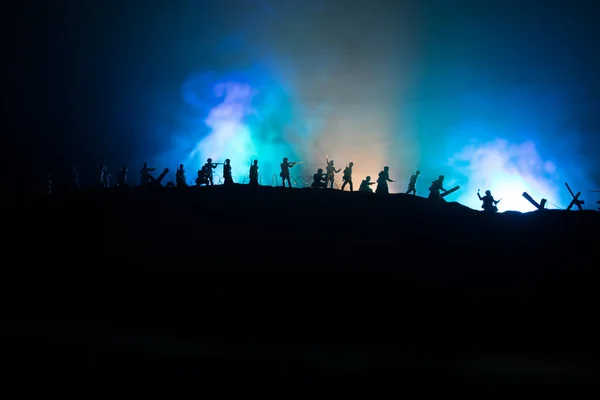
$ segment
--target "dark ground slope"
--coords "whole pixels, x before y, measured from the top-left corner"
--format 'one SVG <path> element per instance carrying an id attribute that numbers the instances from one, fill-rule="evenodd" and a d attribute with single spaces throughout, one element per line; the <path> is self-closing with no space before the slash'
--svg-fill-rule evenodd
<path id="1" fill-rule="evenodd" d="M 178 372 L 248 381 L 295 380 L 304 375 L 350 378 L 365 381 L 402 369 L 402 377 L 431 379 L 447 377 L 481 380 L 530 379 L 555 380 L 598 377 L 597 279 L 600 212 L 551 212 L 488 215 L 451 203 L 434 206 L 424 199 L 400 195 L 381 197 L 350 193 L 235 186 L 179 190 L 88 193 L 51 199 L 31 198 L 3 205 L 4 231 L 3 254 L 5 329 L 10 362 L 20 365 L 13 371 L 51 371 L 85 374 L 91 371 L 115 374 Z M 67 363 L 62 367 L 55 365 L 57 357 Z"/>

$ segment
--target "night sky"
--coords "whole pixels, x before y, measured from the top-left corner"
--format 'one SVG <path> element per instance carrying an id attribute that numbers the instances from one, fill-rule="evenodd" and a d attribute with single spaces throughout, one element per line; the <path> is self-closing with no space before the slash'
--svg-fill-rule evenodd
<path id="1" fill-rule="evenodd" d="M 253 104 L 263 116 L 247 123 L 253 139 L 262 134 L 261 155 L 266 168 L 287 154 L 263 154 L 276 141 L 290 143 L 289 157 L 301 158 L 309 165 L 320 162 L 326 153 L 338 159 L 338 166 L 354 159 L 358 174 L 375 176 L 382 165 L 390 165 L 392 178 L 404 182 L 415 168 L 421 168 L 425 180 L 443 173 L 465 188 L 488 183 L 496 188 L 511 178 L 509 166 L 497 180 L 471 177 L 473 171 L 493 175 L 494 157 L 523 158 L 512 163 L 523 168 L 532 153 L 543 168 L 521 172 L 521 179 L 538 179 L 539 196 L 545 195 L 563 206 L 563 181 L 569 181 L 581 191 L 600 189 L 599 159 L 600 107 L 598 7 L 591 1 L 492 1 L 426 0 L 416 1 L 300 0 L 280 1 L 231 0 L 217 1 L 84 1 L 64 0 L 52 5 L 25 1 L 5 16 L 9 57 L 5 65 L 3 111 L 6 124 L 3 150 L 4 176 L 20 188 L 37 183 L 50 170 L 60 176 L 74 163 L 85 173 L 104 163 L 114 168 L 129 164 L 133 171 L 145 160 L 173 169 L 177 162 L 200 163 L 189 156 L 200 140 L 212 132 L 203 122 L 215 104 L 207 94 L 219 81 L 232 81 L 259 89 L 262 97 Z M 191 107 L 185 93 L 190 84 L 205 96 L 205 105 Z M 375 144 L 369 155 L 362 144 L 367 140 Z M 370 168 L 360 171 L 359 163 Z"/>

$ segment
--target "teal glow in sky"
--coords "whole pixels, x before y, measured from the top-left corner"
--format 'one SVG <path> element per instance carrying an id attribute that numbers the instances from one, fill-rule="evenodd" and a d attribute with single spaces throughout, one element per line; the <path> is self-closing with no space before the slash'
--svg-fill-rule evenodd
<path id="1" fill-rule="evenodd" d="M 523 192 L 527 192 L 539 203 L 541 198 L 545 198 L 553 203 L 546 208 L 567 207 L 569 200 L 569 195 L 561 181 L 556 165 L 551 161 L 542 159 L 533 141 L 516 144 L 500 139 L 491 142 L 467 144 L 450 159 L 450 164 L 456 172 L 460 173 L 464 178 L 457 181 L 462 187 L 455 200 L 474 209 L 480 209 L 481 203 L 476 194 L 480 188 L 482 193 L 489 189 L 496 200 L 503 199 L 498 205 L 499 211 L 534 211 L 535 207 L 521 196 Z"/>
<path id="2" fill-rule="evenodd" d="M 188 155 L 187 168 L 196 171 L 209 157 L 218 163 L 229 157 L 232 161 L 234 179 L 238 182 L 245 182 L 251 160 L 259 159 L 262 183 L 268 185 L 275 184 L 282 158 L 287 156 L 291 160 L 313 153 L 307 166 L 298 166 L 292 172 L 297 186 L 302 187 L 310 184 L 310 175 L 319 167 L 324 167 L 324 155 L 328 153 L 343 156 L 338 161 L 338 166 L 353 161 L 359 166 L 355 180 L 359 181 L 367 175 L 377 176 L 379 165 L 369 162 L 370 169 L 360 168 L 361 162 L 393 155 L 395 150 L 390 146 L 384 151 L 368 153 L 369 146 L 347 147 L 340 152 L 335 147 L 325 148 L 313 141 L 320 136 L 327 137 L 327 124 L 312 126 L 292 118 L 293 103 L 277 98 L 277 91 L 274 86 L 255 87 L 241 80 L 208 82 L 212 91 L 187 82 L 184 86 L 183 96 L 193 105 L 198 105 L 196 111 L 203 116 L 206 133 L 194 135 L 197 143 Z M 439 174 L 446 174 L 446 188 L 461 185 L 461 190 L 448 197 L 448 201 L 456 201 L 475 209 L 480 209 L 481 204 L 476 195 L 478 189 L 484 191 L 490 189 L 497 199 L 502 199 L 499 210 L 533 211 L 534 207 L 522 197 L 522 192 L 528 192 L 536 199 L 546 198 L 550 201 L 549 208 L 565 207 L 570 199 L 563 185 L 558 167 L 553 160 L 544 158 L 532 140 L 517 143 L 501 138 L 490 140 L 478 140 L 477 136 L 486 137 L 464 130 L 451 147 L 454 151 L 446 164 L 438 169 L 416 166 L 424 172 L 418 185 L 419 195 L 426 196 L 429 183 Z M 391 185 L 392 193 L 403 192 L 411 172 L 410 166 L 397 159 L 390 162 L 378 161 L 382 168 L 384 164 L 392 166 L 392 174 L 397 183 Z M 356 133 L 346 130 L 346 142 L 356 141 Z M 340 110 L 329 109 L 333 112 L 332 118 L 339 116 Z M 207 98 L 203 101 L 198 101 L 202 92 Z M 334 132 L 337 139 L 344 137 L 338 132 Z M 194 173 L 187 173 L 190 179 L 194 178 Z M 197 93 L 192 93 L 190 88 L 196 88 Z M 470 133 L 473 137 L 464 140 Z M 323 152 L 323 161 L 318 160 Z M 381 138 L 373 134 L 371 138 Z M 417 147 L 427 149 L 426 145 Z M 197 75 L 190 79 L 199 79 Z"/>
<path id="3" fill-rule="evenodd" d="M 209 157 L 218 162 L 231 158 L 235 181 L 243 182 L 252 159 L 258 158 L 263 185 L 275 183 L 283 156 L 304 163 L 291 170 L 296 186 L 306 185 L 317 168 L 324 168 L 326 154 L 340 167 L 354 161 L 355 181 L 375 176 L 386 166 L 390 166 L 391 193 L 404 192 L 410 175 L 418 168 L 422 173 L 417 189 L 420 196 L 427 196 L 430 182 L 443 173 L 448 188 L 459 184 L 462 189 L 446 198 L 480 210 L 477 189 L 490 190 L 500 202 L 499 210 L 531 211 L 534 207 L 521 196 L 525 190 L 535 199 L 547 198 L 549 208 L 566 207 L 571 199 L 563 184 L 568 181 L 575 192 L 596 189 L 598 164 L 593 151 L 598 128 L 590 77 L 591 63 L 578 63 L 573 45 L 581 38 L 564 19 L 565 12 L 531 6 L 511 8 L 504 2 L 489 7 L 476 2 L 462 13 L 453 13 L 453 2 L 364 4 L 340 12 L 339 2 L 304 2 L 302 7 L 273 2 L 247 2 L 243 12 L 222 21 L 228 28 L 215 27 L 214 35 L 186 35 L 179 52 L 200 61 L 194 64 L 182 55 L 169 60 L 171 67 L 181 66 L 177 82 L 172 81 L 153 96 L 156 113 L 146 120 L 147 129 L 153 131 L 147 147 L 139 150 L 147 154 L 152 145 L 156 156 L 148 160 L 161 167 L 185 162 L 190 182 L 198 169 Z M 531 19 L 537 21 L 542 13 L 546 22 L 533 29 Z M 559 35 L 555 29 L 562 23 L 564 28 Z M 595 206 L 589 199 L 585 208 Z"/>

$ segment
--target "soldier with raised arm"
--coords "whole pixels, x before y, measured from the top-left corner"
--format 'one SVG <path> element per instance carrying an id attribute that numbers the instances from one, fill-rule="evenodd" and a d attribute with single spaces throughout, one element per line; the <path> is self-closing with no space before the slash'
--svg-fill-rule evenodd
<path id="1" fill-rule="evenodd" d="M 492 195 L 490 190 L 486 190 L 485 192 L 485 196 L 482 197 L 480 194 L 480 190 L 478 189 L 477 195 L 478 195 L 479 200 L 483 202 L 482 207 L 485 213 L 486 212 L 494 213 L 498 212 L 497 204 L 501 201 L 499 200 L 495 200 Z"/>
<path id="2" fill-rule="evenodd" d="M 340 169 L 336 169 L 334 165 L 334 160 L 329 160 L 327 156 L 326 157 L 326 161 L 327 165 L 326 170 L 326 178 L 327 186 L 328 186 L 332 189 L 334 188 L 335 176 L 335 174 L 340 172 L 342 170 Z"/>

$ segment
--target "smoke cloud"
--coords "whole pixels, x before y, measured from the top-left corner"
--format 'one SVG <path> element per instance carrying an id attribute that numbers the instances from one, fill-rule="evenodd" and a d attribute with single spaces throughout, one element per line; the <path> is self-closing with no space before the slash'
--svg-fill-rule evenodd
<path id="1" fill-rule="evenodd" d="M 526 58 L 530 43 L 514 48 L 515 37 L 526 38 L 528 25 L 516 26 L 481 43 L 473 39 L 473 32 L 482 32 L 481 25 L 503 24 L 500 13 L 486 19 L 475 12 L 462 23 L 443 17 L 434 25 L 426 6 L 388 5 L 375 1 L 341 12 L 339 1 L 304 2 L 302 7 L 273 2 L 244 1 L 243 12 L 227 21 L 227 36 L 217 32 L 213 47 L 202 55 L 207 61 L 180 82 L 182 107 L 171 114 L 169 123 L 160 126 L 172 145 L 155 160 L 172 166 L 185 161 L 190 177 L 209 157 L 218 162 L 230 157 L 235 181 L 243 182 L 252 159 L 259 159 L 262 184 L 276 184 L 282 157 L 305 162 L 291 170 L 298 186 L 306 185 L 317 168 L 324 167 L 326 154 L 341 168 L 352 160 L 356 182 L 368 175 L 375 178 L 385 165 L 390 166 L 391 193 L 405 192 L 408 179 L 417 168 L 422 171 L 417 193 L 426 196 L 430 181 L 443 173 L 448 186 L 461 185 L 461 190 L 447 198 L 480 210 L 477 189 L 492 191 L 496 198 L 502 198 L 499 209 L 525 211 L 534 209 L 521 195 L 526 191 L 535 199 L 547 198 L 550 207 L 565 207 L 571 199 L 563 184 L 568 181 L 575 191 L 595 189 L 592 171 L 599 166 L 593 155 L 598 104 L 582 88 L 585 84 L 564 73 L 571 66 L 553 59 L 555 52 L 544 53 L 543 63 Z"/>
<path id="2" fill-rule="evenodd" d="M 539 203 L 542 197 L 553 203 L 549 208 L 563 207 L 566 197 L 559 186 L 560 176 L 554 163 L 541 157 L 534 143 L 530 141 L 518 144 L 514 144 L 504 140 L 499 139 L 488 143 L 468 145 L 450 159 L 450 164 L 453 168 L 453 172 L 461 174 L 465 177 L 457 201 L 474 209 L 480 209 L 481 203 L 476 195 L 477 191 L 481 188 L 482 193 L 489 189 L 497 200 L 503 199 L 498 206 L 501 211 L 509 210 L 520 211 L 534 211 L 535 207 L 521 196 L 523 192 L 527 192 Z"/>

